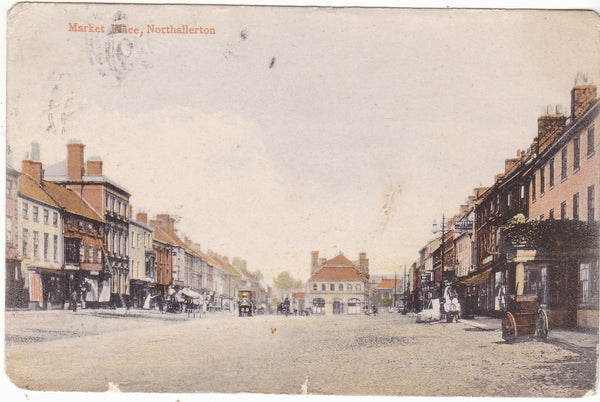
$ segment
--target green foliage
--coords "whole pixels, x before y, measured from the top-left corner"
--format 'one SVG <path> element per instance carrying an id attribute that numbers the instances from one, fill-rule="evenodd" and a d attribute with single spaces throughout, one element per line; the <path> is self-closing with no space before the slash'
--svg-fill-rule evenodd
<path id="1" fill-rule="evenodd" d="M 576 220 L 526 220 L 522 214 L 519 214 L 509 220 L 503 232 L 506 240 L 513 246 L 521 245 L 534 248 L 554 249 L 596 247 L 598 246 L 599 227 L 598 222 L 594 222 L 590 223 Z"/>
<path id="2" fill-rule="evenodd" d="M 284 271 L 279 273 L 277 277 L 273 278 L 275 288 L 282 290 L 294 290 L 299 289 L 302 285 L 302 281 L 298 280 L 298 281 L 293 278 L 287 271 Z"/>
<path id="3" fill-rule="evenodd" d="M 381 306 L 385 306 L 387 307 L 392 305 L 393 299 L 392 295 L 391 295 L 387 292 L 377 292 L 376 295 L 376 303 Z"/>

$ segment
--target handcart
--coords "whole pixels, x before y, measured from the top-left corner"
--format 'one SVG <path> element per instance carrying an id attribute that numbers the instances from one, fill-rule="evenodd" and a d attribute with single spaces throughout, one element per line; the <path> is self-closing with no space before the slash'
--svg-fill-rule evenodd
<path id="1" fill-rule="evenodd" d="M 510 343 L 521 340 L 529 340 L 533 339 L 546 340 L 549 330 L 547 313 L 540 307 L 537 296 L 517 296 L 509 305 L 508 311 L 502 322 L 502 337 L 506 342 Z"/>

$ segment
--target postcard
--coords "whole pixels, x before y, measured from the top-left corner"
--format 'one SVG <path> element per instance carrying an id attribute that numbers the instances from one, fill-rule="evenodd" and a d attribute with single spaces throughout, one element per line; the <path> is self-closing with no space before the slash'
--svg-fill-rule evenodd
<path id="1" fill-rule="evenodd" d="M 29 3 L 15 4 L 7 14 L 5 369 L 7 381 L 26 397 L 50 392 L 177 394 L 358 396 L 583 397 L 596 393 L 598 371 L 600 170 L 599 17 L 593 10 L 569 10 L 68 3 Z"/>

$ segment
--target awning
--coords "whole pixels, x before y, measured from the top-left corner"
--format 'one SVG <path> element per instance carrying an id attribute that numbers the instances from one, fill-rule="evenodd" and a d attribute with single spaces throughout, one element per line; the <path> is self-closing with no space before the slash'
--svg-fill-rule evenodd
<path id="1" fill-rule="evenodd" d="M 481 282 L 485 280 L 489 277 L 492 272 L 492 267 L 488 268 L 482 272 L 477 273 L 469 277 L 466 277 L 462 279 L 457 280 L 452 284 L 455 285 L 463 285 L 468 286 Z"/>

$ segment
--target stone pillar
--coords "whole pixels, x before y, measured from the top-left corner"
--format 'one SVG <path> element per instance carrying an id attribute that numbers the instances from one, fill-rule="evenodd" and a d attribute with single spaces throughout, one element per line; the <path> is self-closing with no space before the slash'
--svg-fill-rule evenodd
<path id="1" fill-rule="evenodd" d="M 522 262 L 520 262 L 516 264 L 515 275 L 515 286 L 516 284 L 515 292 L 517 296 L 522 296 L 523 294 L 524 289 L 525 273 L 525 264 Z"/>

